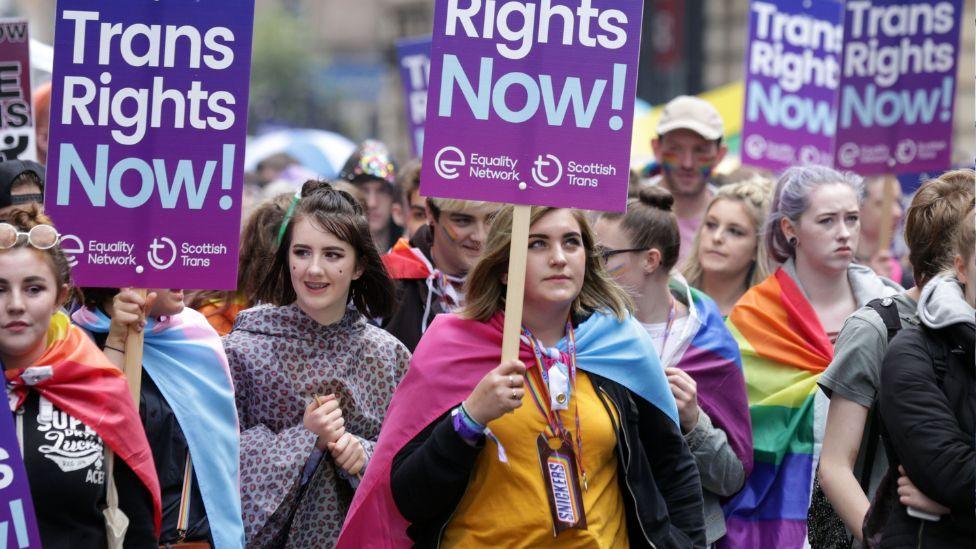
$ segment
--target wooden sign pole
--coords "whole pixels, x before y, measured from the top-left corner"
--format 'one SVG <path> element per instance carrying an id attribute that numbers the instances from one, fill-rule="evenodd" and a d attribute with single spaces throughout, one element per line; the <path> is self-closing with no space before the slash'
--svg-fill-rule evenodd
<path id="1" fill-rule="evenodd" d="M 144 331 L 130 327 L 126 338 L 124 362 L 124 371 L 136 409 L 138 410 L 140 399 L 142 365 L 143 353 Z M 133 290 L 145 300 L 148 293 L 146 289 L 137 289 Z M 148 307 L 146 313 L 148 316 Z"/>
<path id="2" fill-rule="evenodd" d="M 892 208 L 894 203 L 896 191 L 896 187 L 899 183 L 896 177 L 887 174 L 882 181 L 883 191 L 880 223 L 879 246 L 878 251 L 885 251 L 889 250 L 893 234 L 892 221 Z"/>
<path id="3" fill-rule="evenodd" d="M 508 271 L 502 353 L 501 360 L 505 361 L 518 359 L 519 353 L 524 293 L 528 238 L 531 214 L 531 206 L 525 205 L 515 205 L 513 213 L 509 266 Z"/>

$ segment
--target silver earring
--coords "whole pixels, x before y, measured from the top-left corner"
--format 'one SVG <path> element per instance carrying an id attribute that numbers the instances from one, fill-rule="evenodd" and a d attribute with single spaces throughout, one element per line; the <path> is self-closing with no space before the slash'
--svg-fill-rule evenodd
<path id="1" fill-rule="evenodd" d="M 789 243 L 791 247 L 796 248 L 798 243 L 798 241 L 797 237 L 793 236 L 794 237 L 789 237 L 788 242 Z"/>

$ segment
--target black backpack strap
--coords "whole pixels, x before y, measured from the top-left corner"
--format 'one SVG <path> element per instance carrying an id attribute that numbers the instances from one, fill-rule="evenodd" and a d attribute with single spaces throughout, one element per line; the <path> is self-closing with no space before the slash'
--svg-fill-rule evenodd
<path id="1" fill-rule="evenodd" d="M 861 468 L 857 475 L 861 487 L 864 493 L 871 499 L 869 491 L 871 470 L 877 454 L 877 450 L 881 435 L 881 422 L 879 408 L 879 399 L 875 398 L 869 410 L 865 428 L 866 445 Z M 871 300 L 867 305 L 873 309 L 883 321 L 887 331 L 887 340 L 889 344 L 901 328 L 901 322 L 896 305 L 891 297 Z"/>
<path id="2" fill-rule="evenodd" d="M 875 311 L 882 320 L 887 330 L 887 336 L 889 344 L 901 328 L 901 322 L 896 305 L 893 298 L 889 297 L 885 297 L 872 300 L 866 304 Z"/>

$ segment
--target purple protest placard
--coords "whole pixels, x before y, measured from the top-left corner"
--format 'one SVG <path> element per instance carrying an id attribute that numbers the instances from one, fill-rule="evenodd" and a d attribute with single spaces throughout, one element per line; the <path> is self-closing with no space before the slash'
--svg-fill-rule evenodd
<path id="1" fill-rule="evenodd" d="M 556 0 L 540 2 L 525 0 L 440 0 L 436 1 L 421 189 L 426 196 L 612 211 L 625 210 L 642 9 L 641 0 Z"/>
<path id="2" fill-rule="evenodd" d="M 21 454 L 12 414 L 6 406 L 0 413 L 0 547 L 40 548 L 41 544 L 34 507 L 32 501 L 29 483 Z"/>
<path id="3" fill-rule="evenodd" d="M 34 122 L 32 114 L 29 51 L 29 40 L 28 23 L 26 19 L 0 19 L 0 160 L 10 160 L 17 159 L 34 160 L 36 156 Z"/>
<path id="4" fill-rule="evenodd" d="M 803 164 L 831 164 L 836 123 L 836 91 L 840 83 L 844 4 L 842 0 L 782 0 L 760 1 L 754 0 L 750 3 L 749 44 L 746 56 L 745 104 L 742 137 L 742 162 L 778 171 L 791 166 Z"/>
<path id="5" fill-rule="evenodd" d="M 79 286 L 208 289 L 235 289 L 254 0 L 166 0 L 59 0 L 56 13 L 54 67 L 45 207 L 64 236 L 62 245 L 74 264 L 75 281 Z"/>
<path id="6" fill-rule="evenodd" d="M 427 109 L 427 95 L 430 73 L 431 36 L 425 37 L 401 40 L 396 43 L 396 47 L 402 85 L 404 89 L 405 108 L 407 119 L 407 123 L 414 155 L 419 158 L 422 153 L 424 130 L 424 125 Z"/>
<path id="7" fill-rule="evenodd" d="M 916 172 L 945 169 L 951 165 L 952 117 L 956 83 L 956 62 L 962 24 L 962 0 L 875 1 L 850 1 L 846 4 L 844 58 L 839 100 L 836 166 L 866 174 Z"/>

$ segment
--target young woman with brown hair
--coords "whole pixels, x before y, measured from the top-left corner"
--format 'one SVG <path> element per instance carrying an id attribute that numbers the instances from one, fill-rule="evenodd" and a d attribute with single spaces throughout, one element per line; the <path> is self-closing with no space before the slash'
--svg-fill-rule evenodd
<path id="1" fill-rule="evenodd" d="M 422 547 L 551 546 L 570 544 L 645 547 L 688 547 L 705 545 L 701 489 L 693 458 L 679 428 L 676 408 L 649 336 L 629 314 L 629 300 L 606 272 L 584 215 L 572 209 L 532 208 L 519 359 L 499 363 L 513 208 L 503 208 L 491 226 L 484 255 L 469 275 L 466 306 L 460 314 L 439 315 L 420 342 L 409 371 L 392 402 L 377 453 L 348 518 L 339 547 L 414 543 Z"/>
<path id="2" fill-rule="evenodd" d="M 284 546 L 326 547 L 334 544 L 360 476 L 369 463 L 387 405 L 411 357 L 405 347 L 385 331 L 366 322 L 367 317 L 387 316 L 393 304 L 393 288 L 373 243 L 362 207 L 349 195 L 323 182 L 307 181 L 290 218 L 285 217 L 280 246 L 256 296 L 266 305 L 240 312 L 234 330 L 223 340 L 234 378 L 241 429 L 241 476 L 243 513 L 248 547 Z"/>
<path id="3" fill-rule="evenodd" d="M 950 548 L 971 546 L 976 534 L 973 512 L 975 504 L 973 485 L 976 481 L 976 447 L 973 435 L 976 430 L 976 259 L 976 215 L 972 209 L 960 221 L 953 240 L 954 256 L 951 267 L 931 280 L 922 290 L 918 304 L 919 325 L 906 328 L 895 336 L 885 356 L 881 370 L 880 411 L 884 427 L 884 438 L 891 463 L 889 472 L 879 489 L 879 500 L 886 505 L 887 517 L 878 533 L 867 532 L 872 546 Z M 918 493 L 937 509 L 920 513 Z M 876 515 L 873 508 L 867 523 Z"/>
<path id="4" fill-rule="evenodd" d="M 680 236 L 677 221 L 671 210 L 673 199 L 669 192 L 658 186 L 648 186 L 628 202 L 626 213 L 603 213 L 595 225 L 607 269 L 635 301 L 635 316 L 653 340 L 677 404 L 682 432 L 695 458 L 704 491 L 707 543 L 713 544 L 725 534 L 725 518 L 721 508 L 721 498 L 731 497 L 739 491 L 752 467 L 752 438 L 746 392 L 738 346 L 724 325 L 722 316 L 711 299 L 672 272 L 679 256 Z"/>

